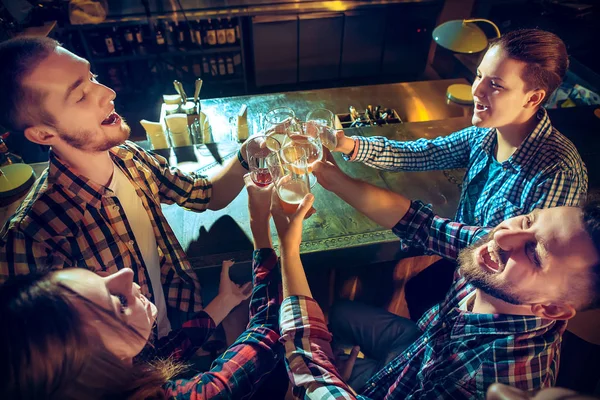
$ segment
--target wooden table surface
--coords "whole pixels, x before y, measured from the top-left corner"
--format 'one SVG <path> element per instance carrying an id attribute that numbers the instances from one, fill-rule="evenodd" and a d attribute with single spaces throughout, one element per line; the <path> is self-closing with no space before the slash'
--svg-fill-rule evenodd
<path id="1" fill-rule="evenodd" d="M 346 135 L 383 136 L 397 140 L 412 140 L 449 134 L 470 125 L 471 108 L 449 103 L 445 100 L 445 89 L 450 84 L 465 81 L 461 80 L 444 80 L 442 81 L 420 82 L 247 96 L 202 101 L 202 111 L 208 115 L 216 141 L 230 129 L 228 123 L 229 117 L 236 114 L 242 104 L 247 104 L 249 125 L 257 124 L 259 115 L 276 106 L 288 106 L 296 111 L 297 116 L 303 118 L 311 108 L 324 107 L 341 114 L 352 104 L 360 111 L 369 104 L 395 108 L 405 123 L 347 129 Z M 313 189 L 317 213 L 305 222 L 302 250 L 304 264 L 332 262 L 356 265 L 393 260 L 399 257 L 399 241 L 390 230 L 384 229 L 356 211 L 340 199 L 317 184 Z M 247 195 L 244 189 L 231 204 L 223 210 L 194 213 L 175 205 L 163 206 L 164 212 L 194 267 L 200 269 L 219 265 L 223 259 L 233 258 L 240 262 L 247 262 L 251 260 L 252 247 L 247 208 Z M 456 211 L 463 171 L 439 171 L 411 173 L 381 171 L 356 163 L 345 162 L 338 153 L 334 155 L 341 169 L 349 175 L 401 193 L 413 199 L 419 199 L 432 204 L 440 215 L 451 217 Z M 177 148 L 178 161 L 196 156 L 202 171 L 210 175 L 218 165 L 204 147 L 196 148 Z M 212 153 L 226 159 L 233 154 L 231 144 L 212 145 Z M 276 246 L 277 238 L 273 226 L 272 234 Z"/>

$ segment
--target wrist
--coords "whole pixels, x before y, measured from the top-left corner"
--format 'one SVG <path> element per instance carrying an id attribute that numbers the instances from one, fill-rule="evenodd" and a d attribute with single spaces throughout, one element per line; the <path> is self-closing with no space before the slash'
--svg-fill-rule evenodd
<path id="1" fill-rule="evenodd" d="M 340 150 L 345 154 L 350 157 L 354 151 L 356 145 L 356 141 L 354 139 L 344 136 L 344 137 L 341 147 L 340 145 Z"/>
<path id="2" fill-rule="evenodd" d="M 295 243 L 283 241 L 280 244 L 280 253 L 282 258 L 292 257 L 299 256 L 300 254 L 300 243 Z"/>
<path id="3" fill-rule="evenodd" d="M 340 171 L 339 175 L 337 179 L 333 180 L 330 188 L 328 189 L 332 192 L 338 195 L 351 186 L 353 182 L 353 178 L 352 178 L 346 174 Z"/>
<path id="4" fill-rule="evenodd" d="M 270 232 L 269 219 L 257 221 L 258 220 L 251 220 L 250 225 L 252 233 L 254 244 L 255 249 L 268 248 L 272 248 L 272 244 Z"/>
<path id="5" fill-rule="evenodd" d="M 228 310 L 227 314 L 234 308 L 238 305 L 240 301 L 236 297 L 231 294 L 218 294 L 216 298 L 217 299 L 218 299 L 219 304 L 224 310 Z"/>

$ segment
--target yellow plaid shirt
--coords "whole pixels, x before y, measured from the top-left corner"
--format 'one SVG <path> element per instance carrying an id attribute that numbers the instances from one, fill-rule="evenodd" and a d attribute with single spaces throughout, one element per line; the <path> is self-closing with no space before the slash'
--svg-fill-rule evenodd
<path id="1" fill-rule="evenodd" d="M 0 232 L 0 283 L 14 275 L 59 268 L 80 267 L 95 271 L 113 273 L 125 267 L 132 269 L 144 295 L 153 300 L 153 295 L 148 273 L 131 227 L 137 221 L 128 221 L 117 197 L 109 188 L 99 185 L 80 175 L 51 152 L 48 169 L 39 177 L 32 191 Z M 131 142 L 110 149 L 110 155 L 117 167 L 121 169 L 132 183 L 148 214 L 155 234 L 160 262 L 161 278 L 168 305 L 186 312 L 202 310 L 199 282 L 181 246 L 161 210 L 161 203 L 170 204 L 176 203 L 189 209 L 200 211 L 206 210 L 211 197 L 212 185 L 204 176 L 183 173 L 175 168 L 170 168 L 164 158 L 157 155 L 150 154 Z"/>

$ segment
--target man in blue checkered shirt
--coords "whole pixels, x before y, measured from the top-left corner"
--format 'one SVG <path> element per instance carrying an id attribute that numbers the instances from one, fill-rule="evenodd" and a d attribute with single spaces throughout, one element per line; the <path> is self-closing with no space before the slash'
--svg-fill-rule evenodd
<path id="1" fill-rule="evenodd" d="M 587 171 L 574 145 L 553 127 L 542 104 L 560 84 L 568 67 L 568 58 L 564 44 L 555 34 L 535 29 L 509 32 L 491 44 L 477 70 L 477 75 L 472 87 L 475 106 L 471 126 L 448 136 L 407 142 L 392 141 L 382 137 L 346 137 L 339 131 L 336 150 L 344 153 L 347 160 L 359 161 L 376 168 L 394 171 L 414 171 L 467 168 L 455 221 L 474 226 L 495 226 L 507 219 L 539 209 L 560 206 L 578 206 L 585 197 L 587 190 Z M 415 321 L 432 305 L 442 300 L 452 281 L 453 268 L 448 266 L 448 261 L 442 260 L 427 269 L 406 287 L 406 296 L 411 316 Z M 330 321 L 344 321 L 346 316 L 352 316 L 352 321 L 332 333 L 341 340 L 349 340 L 360 327 L 369 327 L 377 336 L 390 331 L 387 324 L 389 313 L 374 308 L 347 302 L 338 304 L 330 313 Z M 380 365 L 393 354 L 409 345 L 414 336 L 408 329 L 391 349 L 379 348 L 376 365 Z M 359 372 L 356 367 L 352 377 L 363 383 L 374 371 L 373 367 Z M 358 192 L 353 195 L 358 198 L 366 198 L 366 193 Z M 385 203 L 378 201 L 377 207 L 385 207 Z M 417 280 L 423 282 L 422 287 L 415 284 Z M 316 166 L 315 175 L 320 175 Z"/>

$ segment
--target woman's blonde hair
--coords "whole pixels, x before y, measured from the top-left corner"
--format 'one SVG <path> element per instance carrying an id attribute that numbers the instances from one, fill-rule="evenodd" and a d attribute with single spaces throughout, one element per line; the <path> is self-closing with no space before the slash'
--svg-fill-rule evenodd
<path id="1" fill-rule="evenodd" d="M 161 399 L 165 397 L 161 386 L 182 370 L 181 366 L 169 360 L 140 361 L 128 365 L 106 349 L 101 340 L 88 325 L 75 306 L 75 302 L 81 302 L 103 322 L 134 335 L 139 334 L 108 312 L 55 280 L 51 274 L 46 274 L 15 277 L 0 287 L 0 398 L 22 400 L 37 399 Z"/>

